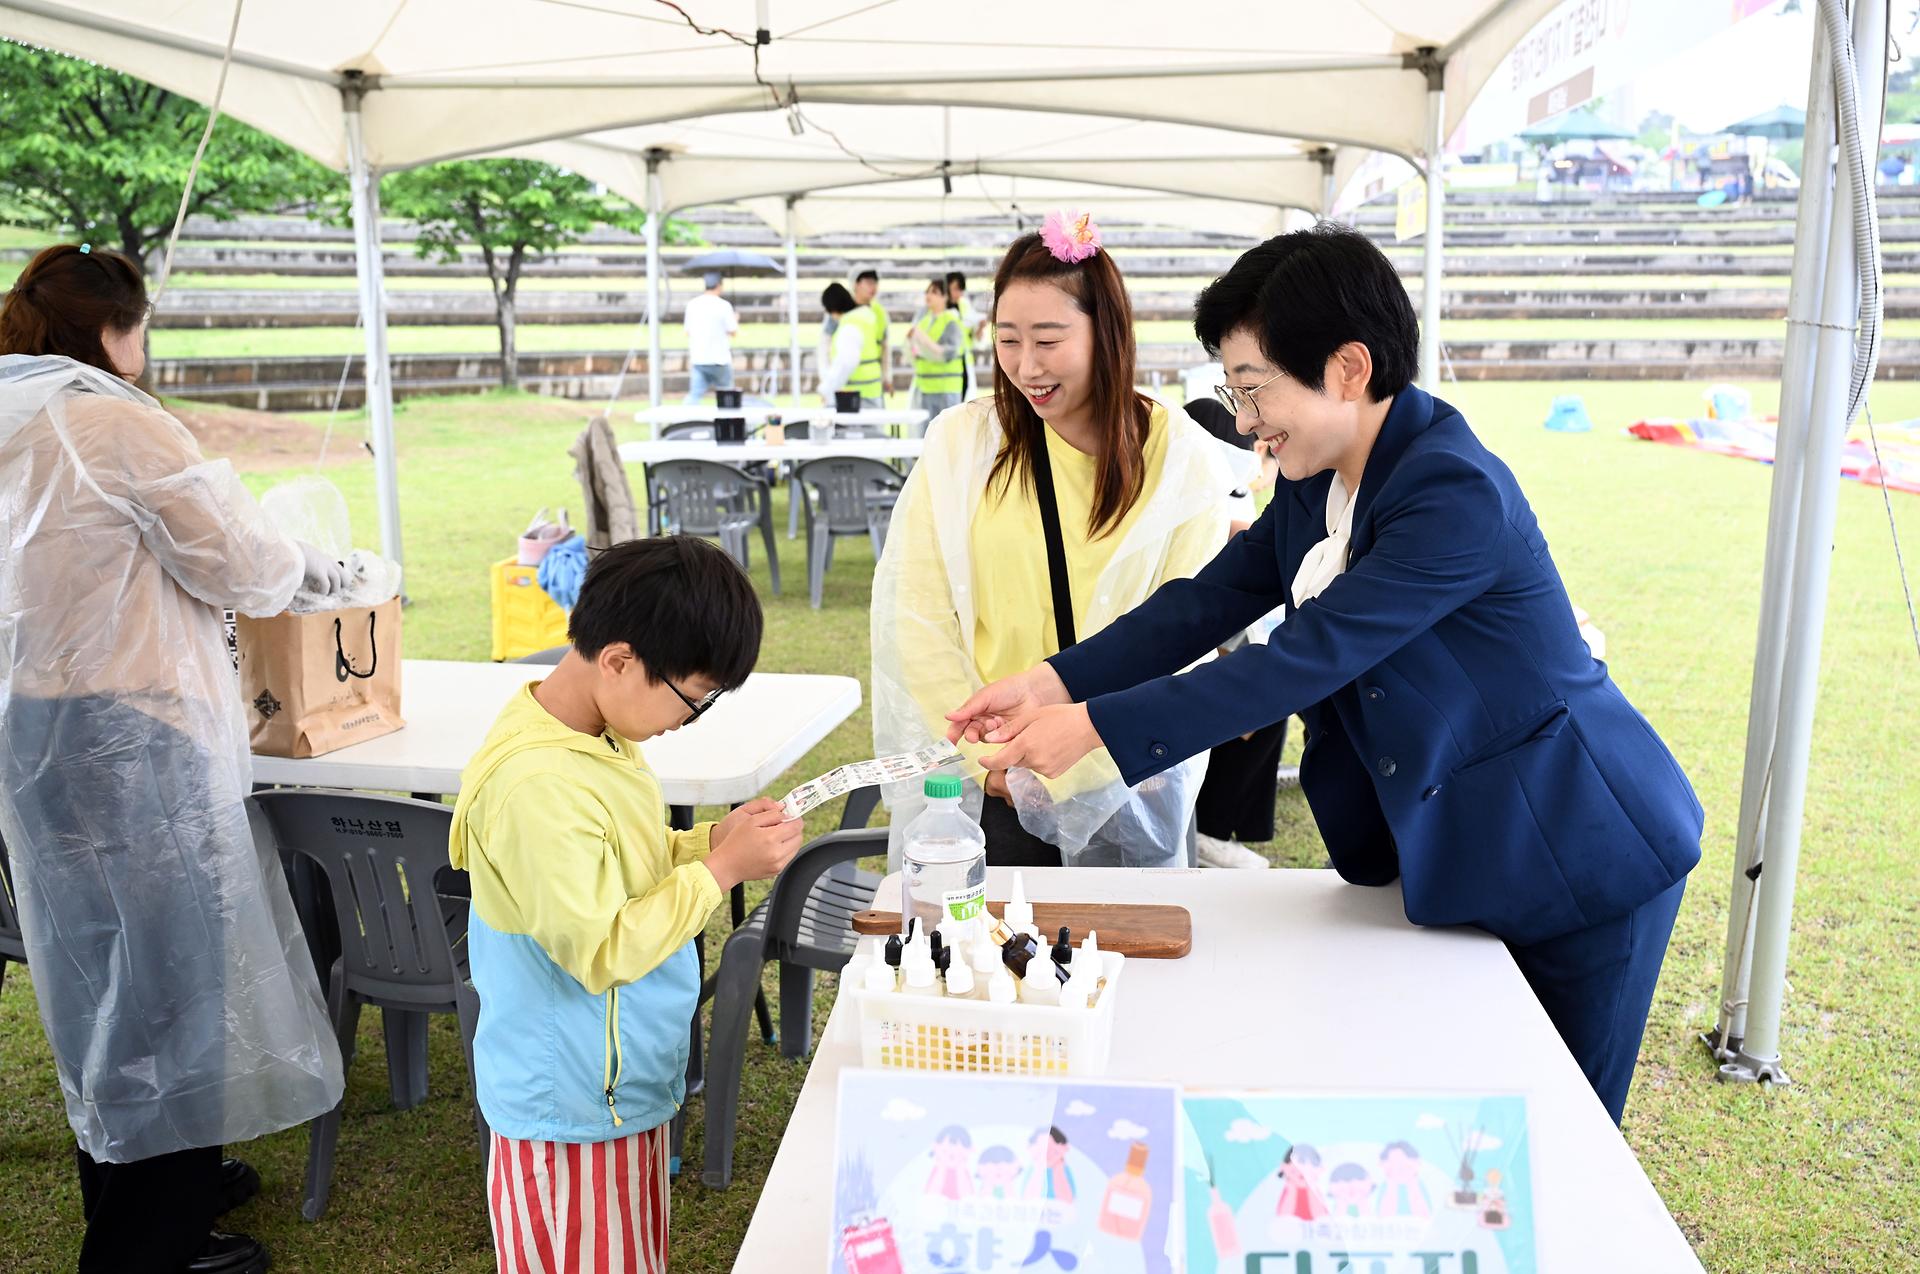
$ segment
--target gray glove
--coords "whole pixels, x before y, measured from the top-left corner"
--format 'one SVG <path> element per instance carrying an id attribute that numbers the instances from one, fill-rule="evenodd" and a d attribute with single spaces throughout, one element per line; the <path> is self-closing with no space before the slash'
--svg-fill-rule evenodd
<path id="1" fill-rule="evenodd" d="M 328 556 L 319 548 L 309 543 L 296 541 L 303 557 L 302 591 L 324 596 L 344 591 L 348 582 L 348 571 L 342 563 Z"/>

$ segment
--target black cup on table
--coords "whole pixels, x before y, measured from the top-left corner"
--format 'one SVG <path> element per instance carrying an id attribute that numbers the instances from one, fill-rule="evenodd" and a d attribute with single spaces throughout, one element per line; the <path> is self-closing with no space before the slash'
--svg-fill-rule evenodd
<path id="1" fill-rule="evenodd" d="M 856 391 L 839 390 L 835 392 L 835 408 L 836 412 L 850 413 L 860 411 L 862 406 L 861 395 Z"/>
<path id="2" fill-rule="evenodd" d="M 715 442 L 730 444 L 744 444 L 746 437 L 746 422 L 744 418 L 734 417 L 717 417 L 715 421 Z M 715 390 L 717 409 L 739 409 L 742 404 L 743 390 L 721 388 Z"/>

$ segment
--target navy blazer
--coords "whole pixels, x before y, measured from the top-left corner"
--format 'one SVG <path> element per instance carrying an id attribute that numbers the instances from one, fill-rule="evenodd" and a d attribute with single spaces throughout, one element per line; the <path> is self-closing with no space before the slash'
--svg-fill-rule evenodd
<path id="1" fill-rule="evenodd" d="M 1704 811 L 1674 757 L 1588 651 L 1534 515 L 1509 469 L 1480 443 L 1457 410 L 1411 385 L 1394 398 L 1359 485 L 1347 568 L 1317 597 L 1290 612 L 1269 640 L 1172 676 L 1283 602 L 1306 551 L 1324 537 L 1329 473 L 1278 486 L 1266 511 L 1194 578 L 1168 582 L 1132 612 L 1050 661 L 1092 721 L 1127 781 L 1136 784 L 1181 760 L 1293 713 L 1307 729 L 1300 779 L 1334 866 L 1347 881 L 1380 885 L 1402 875 L 1406 914 L 1417 924 L 1473 924 L 1521 945 L 1616 919 L 1669 888 L 1697 863 Z"/>

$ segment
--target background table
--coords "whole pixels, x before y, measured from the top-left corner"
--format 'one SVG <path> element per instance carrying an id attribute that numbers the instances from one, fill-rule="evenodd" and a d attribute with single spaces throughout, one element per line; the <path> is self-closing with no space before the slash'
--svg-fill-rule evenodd
<path id="1" fill-rule="evenodd" d="M 722 408 L 702 403 L 665 405 L 637 410 L 633 416 L 637 422 L 654 426 L 662 426 L 681 423 L 702 423 L 720 419 L 744 419 L 750 427 L 764 424 L 772 417 L 786 423 L 873 425 L 888 427 L 913 426 L 927 422 L 932 414 L 924 409 L 869 409 L 856 412 L 840 412 L 826 407 L 789 407 L 743 406 L 736 408 Z"/>
<path id="2" fill-rule="evenodd" d="M 694 728 L 671 732 L 640 745 L 671 806 L 737 804 L 754 798 L 859 708 L 862 688 L 854 677 L 756 673 L 736 692 L 723 696 Z M 409 725 L 403 730 L 312 759 L 254 757 L 254 780 L 259 783 L 402 791 L 438 795 L 458 792 L 460 772 L 479 747 L 507 699 L 522 686 L 546 675 L 543 669 L 530 665 L 404 660 L 401 713 Z"/>
<path id="3" fill-rule="evenodd" d="M 828 457 L 859 456 L 883 461 L 918 458 L 924 450 L 924 439 L 848 438 L 829 440 L 790 441 L 777 445 L 754 439 L 743 443 L 723 443 L 707 440 L 638 441 L 621 444 L 617 450 L 622 462 L 647 464 L 683 459 L 698 459 L 730 464 L 758 462 L 799 464 Z"/>
<path id="4" fill-rule="evenodd" d="M 1073 870 L 1025 869 L 1026 890 L 1033 900 L 1151 902 L 1186 906 L 1194 917 L 1194 950 L 1181 961 L 1131 961 L 1119 1005 L 1109 1078 L 1174 1081 L 1190 1087 L 1231 1087 L 1372 1094 L 1459 1091 L 1526 1095 L 1539 1268 L 1548 1272 L 1693 1271 L 1700 1265 L 1498 939 L 1467 929 L 1418 929 L 1405 920 L 1398 885 L 1367 889 L 1344 884 L 1330 871 Z M 825 1031 L 734 1269 L 745 1274 L 824 1267 L 833 1209 L 836 1090 L 840 1069 L 860 1065 L 858 1044 L 841 1041 L 837 1019 Z M 988 897 L 1007 898 L 1012 871 L 989 868 Z M 874 906 L 898 909 L 898 876 L 883 884 Z"/>

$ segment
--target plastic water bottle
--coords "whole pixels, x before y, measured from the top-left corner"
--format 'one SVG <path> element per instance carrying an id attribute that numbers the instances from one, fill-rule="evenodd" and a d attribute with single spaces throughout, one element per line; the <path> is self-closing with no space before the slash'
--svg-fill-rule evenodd
<path id="1" fill-rule="evenodd" d="M 983 830 L 961 809 L 962 781 L 955 775 L 931 775 L 924 780 L 923 790 L 928 806 L 907 827 L 904 834 L 903 869 L 907 905 L 903 910 L 903 932 L 912 918 L 920 918 L 922 932 L 929 932 L 948 916 L 972 929 L 984 910 L 986 868 Z"/>

